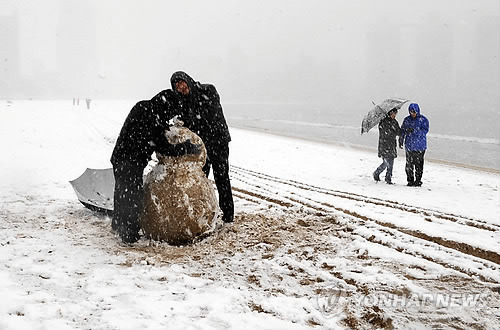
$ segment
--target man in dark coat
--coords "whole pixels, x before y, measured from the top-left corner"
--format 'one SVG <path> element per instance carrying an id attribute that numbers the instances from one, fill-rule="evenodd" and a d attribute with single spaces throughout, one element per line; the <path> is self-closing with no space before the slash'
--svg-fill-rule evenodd
<path id="1" fill-rule="evenodd" d="M 394 109 L 390 110 L 385 118 L 380 121 L 379 126 L 379 133 L 378 156 L 382 158 L 383 162 L 375 171 L 373 175 L 375 181 L 380 181 L 380 175 L 386 168 L 385 182 L 388 184 L 392 184 L 392 175 L 394 160 L 397 156 L 396 139 L 400 134 L 400 126 L 395 118 L 398 111 L 395 107 Z"/>
<path id="2" fill-rule="evenodd" d="M 171 107 L 166 105 L 160 108 L 150 101 L 141 101 L 136 104 L 127 116 L 116 142 L 111 159 L 115 179 L 114 202 L 114 207 L 112 223 L 112 228 L 117 231 L 123 241 L 127 243 L 135 243 L 139 238 L 140 223 L 138 219 L 143 207 L 143 172 L 153 152 L 158 152 L 164 155 L 177 156 L 188 154 L 197 154 L 201 152 L 201 146 L 192 144 L 188 141 L 175 145 L 169 144 L 164 134 L 168 126 L 168 122 L 174 115 Z"/>
<path id="3" fill-rule="evenodd" d="M 401 132 L 399 144 L 401 149 L 404 141 L 406 153 L 406 164 L 405 169 L 407 177 L 408 186 L 421 186 L 422 184 L 421 178 L 423 174 L 424 160 L 424 155 L 427 148 L 426 135 L 429 130 L 429 122 L 427 118 L 420 114 L 420 110 L 418 104 L 412 102 L 409 106 L 409 111 L 410 115 L 405 118 L 401 127 Z"/>
<path id="4" fill-rule="evenodd" d="M 161 106 L 171 104 L 176 115 L 185 123 L 183 125 L 201 137 L 207 149 L 207 160 L 203 170 L 208 177 L 211 167 L 213 167 L 213 174 L 219 197 L 219 205 L 223 213 L 223 221 L 227 223 L 232 222 L 234 217 L 234 206 L 229 174 L 229 143 L 231 139 L 217 90 L 213 85 L 197 82 L 184 72 L 178 71 L 171 76 L 171 89 L 163 90 L 150 101 Z"/>

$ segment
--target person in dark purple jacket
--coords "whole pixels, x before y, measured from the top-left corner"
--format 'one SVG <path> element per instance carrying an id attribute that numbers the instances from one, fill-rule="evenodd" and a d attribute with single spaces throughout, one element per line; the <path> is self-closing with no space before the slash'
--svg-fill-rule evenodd
<path id="1" fill-rule="evenodd" d="M 397 146 L 396 144 L 397 138 L 400 134 L 400 128 L 396 118 L 398 111 L 397 107 L 388 112 L 387 116 L 380 121 L 379 126 L 379 133 L 378 156 L 383 160 L 379 167 L 374 171 L 373 176 L 375 181 L 380 181 L 380 174 L 386 169 L 385 182 L 392 185 L 392 175 L 394 160 L 397 156 Z"/>
<path id="2" fill-rule="evenodd" d="M 427 148 L 427 143 L 426 136 L 429 130 L 429 122 L 427 118 L 421 114 L 419 106 L 415 103 L 411 103 L 408 108 L 410 115 L 405 118 L 401 127 L 401 131 L 399 143 L 401 149 L 404 143 L 406 153 L 406 164 L 405 169 L 407 177 L 408 186 L 422 186 L 422 179 L 424 163 L 424 155 Z"/>

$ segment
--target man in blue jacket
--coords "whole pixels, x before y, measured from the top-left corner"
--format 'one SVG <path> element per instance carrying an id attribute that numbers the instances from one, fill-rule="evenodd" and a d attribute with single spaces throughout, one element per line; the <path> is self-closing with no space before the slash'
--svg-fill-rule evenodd
<path id="1" fill-rule="evenodd" d="M 421 186 L 422 184 L 421 178 L 423 174 L 424 160 L 424 155 L 427 148 L 426 134 L 429 132 L 429 122 L 427 118 L 420 114 L 420 110 L 418 104 L 412 102 L 409 106 L 409 113 L 410 115 L 405 118 L 401 127 L 401 131 L 399 143 L 401 149 L 404 142 L 406 153 L 406 165 L 405 169 L 407 177 L 408 186 Z"/>

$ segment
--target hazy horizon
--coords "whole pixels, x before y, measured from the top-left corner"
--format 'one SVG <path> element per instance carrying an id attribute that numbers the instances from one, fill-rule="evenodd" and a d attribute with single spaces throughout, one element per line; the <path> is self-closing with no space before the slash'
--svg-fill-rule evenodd
<path id="1" fill-rule="evenodd" d="M 337 112 L 358 108 L 368 108 L 371 104 L 392 96 L 407 98 L 423 104 L 423 108 L 466 113 L 470 110 L 490 114 L 485 120 L 498 113 L 499 93 L 499 79 L 500 9 L 498 0 L 465 1 L 448 0 L 434 1 L 387 0 L 382 2 L 365 0 L 347 1 L 232 1 L 228 0 L 168 2 L 158 0 L 148 1 L 47 0 L 42 2 L 27 0 L 4 0 L 0 10 L 0 71 L 0 99 L 53 98 L 69 98 L 146 99 L 169 86 L 170 75 L 176 70 L 184 70 L 198 80 L 215 84 L 224 103 L 294 103 L 331 105 L 330 111 Z"/>

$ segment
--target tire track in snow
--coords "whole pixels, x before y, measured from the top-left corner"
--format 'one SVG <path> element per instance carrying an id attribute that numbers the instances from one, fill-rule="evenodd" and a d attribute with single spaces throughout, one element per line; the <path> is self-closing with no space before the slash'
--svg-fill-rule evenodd
<path id="1" fill-rule="evenodd" d="M 444 220 L 455 222 L 460 224 L 491 231 L 500 231 L 500 225 L 489 223 L 485 221 L 471 218 L 421 207 L 417 207 L 394 201 L 347 192 L 324 188 L 299 182 L 294 180 L 288 180 L 269 175 L 262 173 L 231 165 L 231 169 L 233 173 L 247 173 L 252 176 L 263 179 L 287 185 L 304 190 L 310 191 L 314 191 L 333 196 L 372 204 L 382 206 L 403 210 L 409 212 L 421 214 L 425 216 L 434 217 Z"/>
<path id="2" fill-rule="evenodd" d="M 246 185 L 245 189 L 237 187 L 232 188 L 240 194 L 245 194 L 254 200 L 257 198 L 284 208 L 298 207 L 329 214 L 333 213 L 349 217 L 348 226 L 354 219 L 357 228 L 353 228 L 353 233 L 367 240 L 396 250 L 400 252 L 415 256 L 455 270 L 473 277 L 477 276 L 485 282 L 497 282 L 484 271 L 479 270 L 485 268 L 495 273 L 499 267 L 491 263 L 499 263 L 498 254 L 465 244 L 428 235 L 417 231 L 399 227 L 395 224 L 375 219 L 358 213 L 349 209 L 337 207 L 329 203 L 315 200 L 302 195 L 296 191 L 286 191 L 271 182 L 287 184 L 286 180 L 270 177 L 275 180 L 267 180 L 267 175 L 255 172 L 256 176 L 252 176 L 253 171 L 230 168 L 234 179 Z M 464 258 L 469 258 L 472 264 L 478 264 L 476 269 L 466 269 L 460 265 Z M 402 211 L 408 212 L 414 216 L 418 213 L 406 209 L 396 208 Z M 359 228 L 371 228 L 367 233 L 360 232 Z M 291 185 L 300 189 L 303 184 L 299 183 Z M 291 193 L 294 197 L 280 195 L 280 193 Z M 408 251 L 408 244 L 414 247 Z M 457 257 L 457 250 L 461 254 Z M 256 178 L 264 181 L 255 181 Z M 416 243 L 419 248 L 414 248 Z M 320 190 L 324 189 L 316 187 Z"/>
<path id="3" fill-rule="evenodd" d="M 471 277 L 479 277 L 483 282 L 496 283 L 499 281 L 488 275 L 470 268 L 466 269 L 459 264 L 465 258 L 474 257 L 469 255 L 464 255 L 457 256 L 456 252 L 429 241 L 421 239 L 417 237 L 410 238 L 404 233 L 397 233 L 397 230 L 387 227 L 370 225 L 365 222 L 359 221 L 364 219 L 356 218 L 354 215 L 346 214 L 350 219 L 342 224 L 349 226 L 352 234 L 371 242 L 377 244 L 396 250 L 398 252 L 424 259 L 444 267 L 454 270 Z M 237 188 L 239 193 L 248 195 L 253 199 L 258 198 L 267 202 L 271 200 L 275 201 L 275 205 L 280 206 L 286 209 L 290 207 L 304 208 L 325 214 L 331 214 L 331 210 L 310 204 L 298 201 L 294 204 L 276 200 L 252 191 Z M 493 273 L 497 271 L 495 267 L 487 263 L 482 260 L 471 260 L 472 263 L 481 263 L 477 268 L 489 268 Z M 418 250 L 425 250 L 425 252 L 418 251 L 415 249 L 409 250 L 407 245 L 415 245 L 419 245 Z M 368 229 L 369 233 L 361 233 L 356 231 L 360 226 Z M 439 260 L 435 258 L 436 254 L 440 254 Z M 354 223 L 358 227 L 353 227 Z"/>

